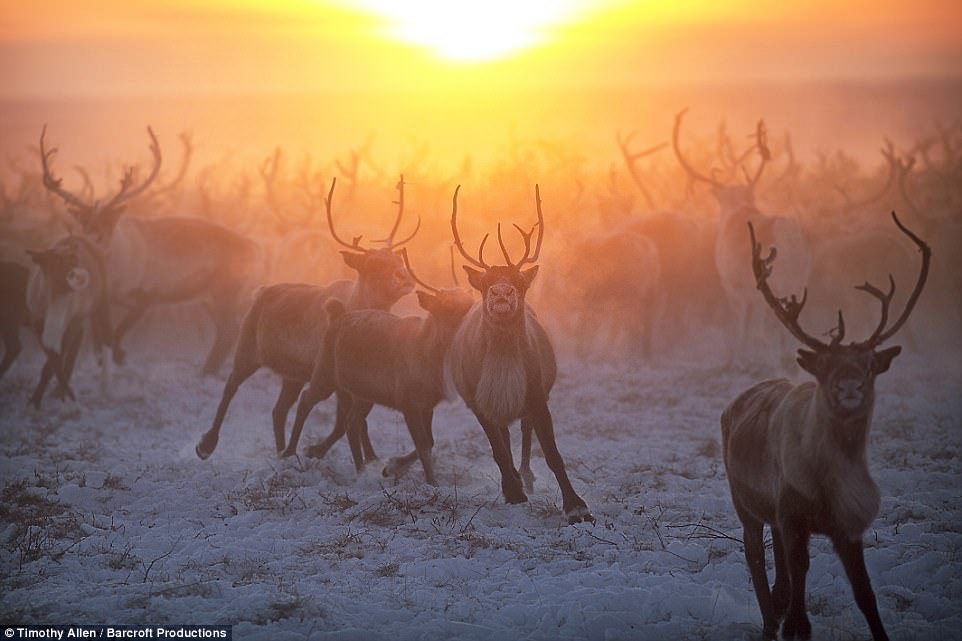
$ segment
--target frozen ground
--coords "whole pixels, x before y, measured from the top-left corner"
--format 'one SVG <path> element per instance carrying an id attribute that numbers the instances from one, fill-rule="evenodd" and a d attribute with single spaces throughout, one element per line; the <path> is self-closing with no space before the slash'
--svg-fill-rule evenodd
<path id="1" fill-rule="evenodd" d="M 321 461 L 276 459 L 269 422 L 276 380 L 265 371 L 252 378 L 235 399 L 217 451 L 209 461 L 198 461 L 192 448 L 210 422 L 221 388 L 220 381 L 198 379 L 195 362 L 135 363 L 116 372 L 112 398 L 99 397 L 92 363 L 83 362 L 76 405 L 49 399 L 41 413 L 28 410 L 24 402 L 39 366 L 37 358 L 24 358 L 0 386 L 0 621 L 23 623 L 230 623 L 238 639 L 292 640 L 467 639 L 756 639 L 762 626 L 750 585 L 720 455 L 718 417 L 725 404 L 759 376 L 689 366 L 636 367 L 565 362 L 551 401 L 560 446 L 573 481 L 597 517 L 597 525 L 564 525 L 557 486 L 541 458 L 534 459 L 535 490 L 526 506 L 506 506 L 500 498 L 497 470 L 482 432 L 461 404 L 443 404 L 435 416 L 440 488 L 424 485 L 419 465 L 397 481 L 382 479 L 377 468 L 356 477 L 345 441 Z M 879 381 L 870 459 L 883 495 L 881 513 L 866 535 L 866 557 L 885 624 L 894 640 L 957 638 L 962 626 L 962 375 L 957 364 L 939 366 L 919 356 L 903 355 Z M 809 607 L 816 639 L 867 639 L 870 635 L 828 542 L 815 538 L 809 582 Z M 376 408 L 371 421 L 371 436 L 382 459 L 407 449 L 409 439 L 399 415 Z M 302 447 L 328 432 L 333 406 L 320 405 L 305 430 Z"/>

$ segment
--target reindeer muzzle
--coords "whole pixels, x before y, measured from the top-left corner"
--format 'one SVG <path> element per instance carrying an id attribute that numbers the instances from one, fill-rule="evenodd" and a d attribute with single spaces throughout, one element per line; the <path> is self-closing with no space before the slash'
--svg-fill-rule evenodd
<path id="1" fill-rule="evenodd" d="M 90 273 L 86 268 L 78 267 L 70 270 L 66 276 L 66 281 L 71 290 L 78 292 L 86 289 L 89 287 L 91 278 Z"/>

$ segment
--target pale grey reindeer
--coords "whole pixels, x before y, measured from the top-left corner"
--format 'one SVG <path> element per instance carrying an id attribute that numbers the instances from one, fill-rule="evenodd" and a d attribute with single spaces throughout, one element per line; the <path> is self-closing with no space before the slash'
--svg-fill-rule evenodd
<path id="1" fill-rule="evenodd" d="M 43 183 L 48 190 L 63 199 L 69 212 L 80 222 L 83 235 L 98 245 L 105 254 L 108 297 L 111 303 L 124 307 L 126 312 L 113 332 L 110 341 L 115 363 L 124 364 L 127 355 L 121 345 L 125 335 L 152 306 L 197 301 L 204 303 L 215 325 L 215 339 L 202 370 L 205 375 L 216 373 L 236 339 L 241 301 L 249 295 L 263 271 L 261 251 L 258 244 L 221 225 L 196 217 L 142 217 L 123 215 L 127 206 L 145 192 L 158 175 L 162 160 L 160 146 L 152 129 L 148 127 L 153 165 L 148 176 L 136 186 L 133 168 L 128 168 L 122 178 L 119 191 L 108 199 L 91 201 L 63 189 L 61 179 L 54 176 L 49 166 L 56 149 L 45 149 L 45 126 L 40 137 Z"/>
<path id="2" fill-rule="evenodd" d="M 766 214 L 760 211 L 755 200 L 755 188 L 771 157 L 767 142 L 767 131 L 763 122 L 758 122 L 754 136 L 755 143 L 731 160 L 733 170 L 742 167 L 746 181 L 740 185 L 730 177 L 723 181 L 714 172 L 709 175 L 699 172 L 686 157 L 680 146 L 680 131 L 687 108 L 676 114 L 672 135 L 672 146 L 678 162 L 693 181 L 711 185 L 712 193 L 719 205 L 719 224 L 714 246 L 714 259 L 721 285 L 728 300 L 732 318 L 733 339 L 729 347 L 728 364 L 746 360 L 751 347 L 758 342 L 758 323 L 763 310 L 754 293 L 754 283 L 744 269 L 743 258 L 746 249 L 744 227 L 748 220 L 752 220 L 762 240 L 784 248 L 782 252 L 784 268 L 775 277 L 776 285 L 787 290 L 795 290 L 808 284 L 812 261 L 810 244 L 807 235 L 799 222 L 793 218 Z M 744 166 L 753 153 L 757 153 L 760 159 L 754 173 L 750 174 Z"/>
<path id="3" fill-rule="evenodd" d="M 86 327 L 90 327 L 95 349 L 100 350 L 109 338 L 109 334 L 101 323 L 103 309 L 106 304 L 106 280 L 103 257 L 96 246 L 86 238 L 78 236 L 67 236 L 46 250 L 26 250 L 36 265 L 30 274 L 25 293 L 27 310 L 32 323 L 36 326 L 46 358 L 38 384 L 29 402 L 38 409 L 52 376 L 57 378 L 56 396 L 76 400 L 70 383 Z M 106 377 L 106 354 L 100 353 L 102 375 Z M 107 380 L 103 378 L 102 387 L 106 388 Z"/>
<path id="4" fill-rule="evenodd" d="M 359 235 L 351 243 L 341 240 L 334 227 L 332 207 L 336 179 L 332 180 L 325 202 L 328 225 L 333 238 L 347 249 L 341 252 L 346 264 L 358 273 L 357 280 L 337 280 L 325 286 L 284 283 L 263 287 L 257 293 L 243 321 L 232 367 L 211 427 L 202 437 L 195 449 L 197 456 L 205 460 L 214 452 L 228 407 L 241 384 L 262 367 L 268 367 L 282 378 L 282 385 L 272 412 L 273 430 L 277 452 L 284 458 L 296 453 L 297 440 L 292 433 L 291 441 L 286 443 L 285 430 L 288 414 L 305 384 L 311 379 L 318 351 L 329 324 L 325 305 L 332 299 L 341 300 L 348 310 L 371 309 L 387 311 L 404 296 L 414 290 L 414 283 L 404 264 L 399 248 L 414 237 L 420 226 L 420 218 L 413 232 L 401 241 L 394 241 L 404 212 L 403 175 L 398 184 L 399 196 L 396 220 L 383 248 L 375 249 L 361 247 Z M 368 459 L 377 458 L 364 427 L 362 434 L 364 453 Z"/>
<path id="5" fill-rule="evenodd" d="M 401 411 L 415 446 L 414 453 L 391 459 L 384 471 L 385 476 L 398 474 L 416 459 L 420 459 L 427 483 L 436 485 L 432 456 L 433 441 L 432 424 L 434 408 L 445 398 L 443 375 L 444 359 L 457 328 L 474 303 L 471 293 L 459 288 L 437 289 L 421 281 L 410 266 L 406 251 L 402 250 L 407 271 L 424 291 L 417 291 L 419 305 L 429 314 L 425 317 L 401 317 L 382 310 L 347 310 L 342 300 L 332 299 L 326 303 L 330 322 L 308 386 L 300 396 L 291 439 L 291 448 L 295 447 L 305 420 L 316 403 L 337 393 L 337 411 L 334 431 L 321 443 L 308 448 L 307 456 L 322 457 L 337 440 L 347 433 L 356 468 L 359 472 L 365 464 L 361 441 L 366 417 L 373 403 Z"/>
<path id="6" fill-rule="evenodd" d="M 457 230 L 458 186 L 452 200 L 451 226 L 455 245 L 461 254 L 472 266 L 464 266 L 471 286 L 481 292 L 482 300 L 472 307 L 456 333 L 446 361 L 446 372 L 458 393 L 484 429 L 501 474 L 502 492 L 507 503 L 527 502 L 522 478 L 530 486 L 533 477 L 529 467 L 532 430 L 537 436 L 549 467 L 555 475 L 561 491 L 564 513 L 570 523 L 594 520 L 585 502 L 573 489 L 556 443 L 552 418 L 548 405 L 548 397 L 557 375 L 556 357 L 548 336 L 531 307 L 526 304 L 525 295 L 538 272 L 537 262 L 542 245 L 544 224 L 540 191 L 536 184 L 535 194 L 538 222 L 527 232 L 514 225 L 523 237 L 525 253 L 517 262 L 511 260 L 498 227 L 498 239 L 506 265 L 488 265 L 482 257 L 487 234 L 481 242 L 476 259 L 465 251 Z M 522 472 L 514 468 L 508 427 L 519 418 L 522 430 Z M 530 241 L 536 227 L 538 235 L 533 254 Z"/>
<path id="7" fill-rule="evenodd" d="M 840 310 L 832 341 L 825 343 L 806 333 L 797 322 L 807 297 L 779 298 L 768 285 L 775 257 L 775 248 L 764 258 L 750 221 L 752 269 L 758 288 L 780 322 L 808 349 L 798 349 L 798 364 L 816 379 L 796 386 L 784 379 L 762 381 L 740 394 L 721 415 L 723 452 L 733 503 L 742 524 L 746 559 L 763 620 L 763 638 L 776 639 L 780 625 L 783 639 L 810 638 L 811 628 L 805 608 L 805 584 L 809 561 L 808 545 L 811 533 L 829 536 L 842 562 L 858 606 L 865 617 L 876 641 L 887 639 L 864 561 L 862 537 L 880 509 L 880 491 L 870 475 L 865 454 L 874 406 L 876 376 L 887 371 L 902 347 L 878 348 L 904 325 L 920 296 L 929 271 L 931 251 L 928 245 L 900 222 L 893 211 L 894 224 L 922 251 L 922 266 L 916 285 L 900 317 L 888 327 L 889 309 L 896 286 L 893 278 L 886 293 L 867 282 L 857 287 L 881 301 L 881 319 L 868 340 L 842 345 L 846 327 Z M 766 572 L 763 525 L 771 526 L 775 565 L 775 582 L 770 591 Z"/>

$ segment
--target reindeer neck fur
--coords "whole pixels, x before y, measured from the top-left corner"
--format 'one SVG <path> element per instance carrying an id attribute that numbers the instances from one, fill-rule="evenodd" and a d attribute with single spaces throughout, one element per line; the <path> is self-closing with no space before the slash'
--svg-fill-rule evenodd
<path id="1" fill-rule="evenodd" d="M 508 326 L 495 326 L 485 319 L 481 303 L 477 303 L 470 311 L 456 334 L 449 361 L 449 369 L 456 388 L 470 408 L 480 416 L 496 425 L 506 426 L 523 415 L 528 391 L 530 359 L 534 353 L 529 324 L 532 320 L 527 310 Z"/>
<path id="2" fill-rule="evenodd" d="M 834 410 L 819 384 L 810 382 L 798 386 L 788 395 L 773 417 L 773 421 L 781 436 L 782 480 L 821 508 L 814 511 L 827 517 L 814 524 L 816 529 L 825 533 L 839 532 L 851 540 L 859 540 L 877 514 L 880 504 L 880 492 L 869 472 L 866 455 L 867 437 L 871 420 L 871 405 L 863 412 L 847 416 Z"/>
<path id="3" fill-rule="evenodd" d="M 370 309 L 384 311 L 389 311 L 397 301 L 396 297 L 384 295 L 379 295 L 376 290 L 368 284 L 363 276 L 361 276 L 354 282 L 349 298 L 345 301 L 346 309 L 351 310 Z"/>

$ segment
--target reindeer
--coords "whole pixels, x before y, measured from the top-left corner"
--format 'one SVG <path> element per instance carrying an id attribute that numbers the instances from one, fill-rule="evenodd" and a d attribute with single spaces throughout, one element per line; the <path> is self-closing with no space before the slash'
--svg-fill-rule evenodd
<path id="1" fill-rule="evenodd" d="M 427 483 L 436 486 L 431 455 L 433 445 L 432 422 L 434 408 L 444 399 L 443 370 L 444 358 L 459 324 L 474 303 L 472 295 L 461 289 L 437 289 L 421 281 L 410 266 L 406 250 L 402 250 L 406 268 L 413 279 L 426 291 L 417 291 L 419 305 L 429 313 L 427 317 L 400 317 L 383 310 L 356 310 L 347 312 L 342 300 L 332 299 L 325 304 L 329 318 L 329 326 L 321 349 L 317 356 L 309 385 L 302 394 L 297 409 L 289 449 L 295 450 L 305 419 L 315 404 L 337 392 L 337 411 L 334 432 L 322 443 L 308 448 L 307 456 L 320 457 L 347 431 L 356 469 L 360 472 L 364 463 L 361 445 L 362 428 L 367 414 L 375 403 L 401 411 L 415 445 L 414 453 L 391 459 L 384 471 L 385 476 L 399 473 L 417 458 L 421 461 Z"/>
<path id="2" fill-rule="evenodd" d="M 754 285 L 743 269 L 742 257 L 746 248 L 743 232 L 745 222 L 752 220 L 763 240 L 786 248 L 785 253 L 787 268 L 778 275 L 778 286 L 788 290 L 807 285 L 811 264 L 811 253 L 808 237 L 797 220 L 763 214 L 755 204 L 754 190 L 771 156 L 767 143 L 767 133 L 763 120 L 756 125 L 754 145 L 733 160 L 733 166 L 743 167 L 746 184 L 735 184 L 719 180 L 714 174 L 707 176 L 697 171 L 684 155 L 679 144 L 681 124 L 687 109 L 676 114 L 672 136 L 672 145 L 676 158 L 691 180 L 709 184 L 720 209 L 720 222 L 715 242 L 714 255 L 718 274 L 733 315 L 734 339 L 730 345 L 728 360 L 730 365 L 739 356 L 745 356 L 755 320 L 761 310 L 754 292 Z M 755 149 L 760 154 L 760 161 L 753 175 L 744 170 L 744 163 Z"/>
<path id="3" fill-rule="evenodd" d="M 345 263 L 359 274 L 356 281 L 338 280 L 326 286 L 285 283 L 264 287 L 259 290 L 243 321 L 232 367 L 211 427 L 202 437 L 195 450 L 199 458 L 207 459 L 217 446 L 220 431 L 229 405 L 240 385 L 259 369 L 266 366 L 283 378 L 282 386 L 272 412 L 276 450 L 283 458 L 296 453 L 297 438 L 293 435 L 290 444 L 285 442 L 285 428 L 288 414 L 305 384 L 311 379 L 320 346 L 328 327 L 327 301 L 334 299 L 342 301 L 348 310 L 369 309 L 387 311 L 399 300 L 414 289 L 414 283 L 404 264 L 398 249 L 413 238 L 420 226 L 420 218 L 413 233 L 401 241 L 394 240 L 404 213 L 403 175 L 397 186 L 400 194 L 397 217 L 383 249 L 362 248 L 360 235 L 350 243 L 341 240 L 334 228 L 332 206 L 336 178 L 332 180 L 325 202 L 328 224 L 332 237 L 348 250 L 341 252 Z M 365 455 L 369 459 L 377 458 L 366 435 L 366 423 L 361 432 Z"/>
<path id="4" fill-rule="evenodd" d="M 106 305 L 106 281 L 103 258 L 95 245 L 85 237 L 71 236 L 59 241 L 46 250 L 27 250 L 37 267 L 30 275 L 26 291 L 26 301 L 29 314 L 37 323 L 41 344 L 47 356 L 39 382 L 29 402 L 38 410 L 51 377 L 56 376 L 58 384 L 56 393 L 58 397 L 76 400 L 70 381 L 84 333 L 84 324 L 92 325 L 95 346 L 99 350 L 106 341 L 108 332 L 98 321 L 104 317 L 96 313 Z M 106 377 L 106 358 L 101 354 L 101 363 Z"/>
<path id="5" fill-rule="evenodd" d="M 753 273 L 759 290 L 779 321 L 808 349 L 799 349 L 797 363 L 816 380 L 795 386 L 784 379 L 764 381 L 746 390 L 727 407 L 721 417 L 723 453 L 734 506 L 743 527 L 746 560 L 763 619 L 763 638 L 776 639 L 780 619 L 782 638 L 810 638 L 811 628 L 805 609 L 805 579 L 809 565 L 808 544 L 811 533 L 829 536 L 841 560 L 859 606 L 876 641 L 887 639 L 864 562 L 862 537 L 879 510 L 880 493 L 867 468 L 866 448 L 874 404 L 874 378 L 888 370 L 901 346 L 877 349 L 903 326 L 918 300 L 929 272 L 931 251 L 927 244 L 901 223 L 893 211 L 894 224 L 922 251 L 922 266 L 915 287 L 899 319 L 887 327 L 895 283 L 891 276 L 888 293 L 866 282 L 856 287 L 881 301 L 881 321 L 866 341 L 842 344 L 846 329 L 841 310 L 831 341 L 827 344 L 806 333 L 797 322 L 807 297 L 777 298 L 769 284 L 776 248 L 764 259 L 751 221 L 749 225 Z M 770 592 L 765 567 L 763 528 L 766 523 L 771 526 L 775 561 L 775 582 Z"/>
<path id="6" fill-rule="evenodd" d="M 535 197 L 538 220 L 528 233 L 515 224 L 524 241 L 525 253 L 516 263 L 511 260 L 498 227 L 498 240 L 506 265 L 487 265 L 483 255 L 487 234 L 480 244 L 477 260 L 466 252 L 457 231 L 457 200 L 460 186 L 455 190 L 452 202 L 451 226 L 455 245 L 461 254 L 472 266 L 464 266 L 470 285 L 481 292 L 482 300 L 472 307 L 456 333 L 446 361 L 446 375 L 484 430 L 501 473 L 502 492 L 507 503 L 527 502 L 522 477 L 530 490 L 533 479 L 529 466 L 532 430 L 537 436 L 549 467 L 556 477 L 562 494 L 564 512 L 570 523 L 594 520 L 585 502 L 572 487 L 556 444 L 552 419 L 548 406 L 548 396 L 556 378 L 557 370 L 555 355 L 547 334 L 533 311 L 525 302 L 525 296 L 538 272 L 537 262 L 543 241 L 544 225 L 540 189 L 536 184 Z M 522 437 L 522 472 L 514 469 L 508 428 L 515 419 L 521 419 Z M 531 251 L 531 237 L 537 227 L 538 235 L 533 255 Z"/>
<path id="7" fill-rule="evenodd" d="M 110 302 L 126 307 L 127 311 L 113 332 L 110 341 L 115 363 L 123 365 L 127 356 L 121 345 L 124 336 L 153 305 L 199 301 L 204 302 L 215 326 L 216 336 L 202 370 L 204 376 L 216 373 L 236 339 L 239 305 L 259 277 L 261 266 L 260 249 L 256 243 L 218 224 L 198 218 L 182 217 L 139 218 L 122 215 L 127 205 L 146 191 L 159 173 L 162 160 L 160 146 L 152 129 L 148 127 L 153 164 L 150 173 L 139 185 L 135 185 L 133 168 L 128 168 L 123 177 L 118 192 L 104 201 L 89 201 L 74 195 L 62 187 L 62 180 L 52 174 L 49 164 L 57 149 L 45 149 L 45 126 L 39 138 L 44 187 L 64 201 L 81 226 L 83 234 L 95 242 L 106 255 L 107 290 Z"/>

